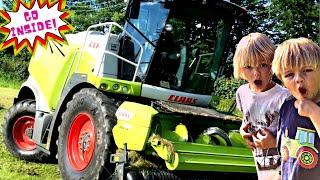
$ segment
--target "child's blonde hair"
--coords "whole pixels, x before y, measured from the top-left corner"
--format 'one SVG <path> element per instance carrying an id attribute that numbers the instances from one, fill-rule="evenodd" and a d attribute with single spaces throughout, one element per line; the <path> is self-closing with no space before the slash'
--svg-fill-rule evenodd
<path id="1" fill-rule="evenodd" d="M 248 66 L 256 67 L 260 64 L 258 63 L 262 61 L 271 65 L 273 59 L 275 48 L 274 44 L 272 42 L 265 34 L 259 33 L 250 33 L 242 38 L 237 46 L 233 60 L 234 70 L 234 76 L 236 79 L 243 78 L 241 73 L 240 68 Z"/>
<path id="2" fill-rule="evenodd" d="M 281 79 L 281 74 L 284 73 L 285 69 L 289 68 L 291 69 L 295 67 L 310 66 L 317 68 L 319 67 L 320 55 L 320 47 L 315 43 L 311 40 L 306 38 L 296 38 L 294 39 L 290 39 L 285 41 L 280 45 L 277 48 L 275 52 L 274 59 L 272 65 L 272 69 L 276 76 Z"/>

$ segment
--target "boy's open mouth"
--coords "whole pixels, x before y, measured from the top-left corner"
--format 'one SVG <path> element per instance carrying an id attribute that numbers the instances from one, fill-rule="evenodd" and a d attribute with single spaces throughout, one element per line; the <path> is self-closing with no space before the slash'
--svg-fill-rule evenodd
<path id="1" fill-rule="evenodd" d="M 298 90 L 299 91 L 301 95 L 305 95 L 307 92 L 306 88 L 302 87 L 299 87 Z"/>
<path id="2" fill-rule="evenodd" d="M 254 84 L 257 86 L 261 86 L 262 84 L 262 80 L 254 80 Z"/>

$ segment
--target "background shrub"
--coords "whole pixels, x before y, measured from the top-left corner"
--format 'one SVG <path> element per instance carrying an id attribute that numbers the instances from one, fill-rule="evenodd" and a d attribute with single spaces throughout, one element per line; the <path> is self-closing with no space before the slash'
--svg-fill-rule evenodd
<path id="1" fill-rule="evenodd" d="M 28 63 L 30 62 L 14 57 L 6 56 L 2 56 L 1 60 L 0 61 L 0 70 L 1 76 L 11 79 L 19 80 L 19 81 L 27 79 L 28 75 L 29 75 L 28 70 Z"/>
<path id="2" fill-rule="evenodd" d="M 227 78 L 223 77 L 219 79 L 218 79 L 216 83 L 215 84 L 214 91 L 214 95 L 224 99 L 233 99 L 235 96 L 236 91 L 240 85 L 244 84 L 246 82 L 243 80 L 238 80 L 234 78 Z"/>
<path id="3" fill-rule="evenodd" d="M 214 108 L 218 111 L 224 113 L 231 114 L 240 117 L 242 116 L 241 112 L 237 109 L 236 108 L 235 94 L 238 87 L 245 83 L 247 83 L 243 80 L 239 80 L 232 78 L 228 78 L 222 77 L 216 81 L 213 94 L 214 99 L 211 105 Z"/>
<path id="4" fill-rule="evenodd" d="M 27 79 L 29 74 L 28 70 L 28 66 L 30 58 L 31 58 L 30 54 L 26 51 L 24 51 L 20 52 L 17 56 L 13 56 L 13 52 L 10 52 L 10 50 L 0 51 L 0 86 L 3 87 L 9 87 L 14 88 L 16 89 L 20 87 L 21 83 Z"/>

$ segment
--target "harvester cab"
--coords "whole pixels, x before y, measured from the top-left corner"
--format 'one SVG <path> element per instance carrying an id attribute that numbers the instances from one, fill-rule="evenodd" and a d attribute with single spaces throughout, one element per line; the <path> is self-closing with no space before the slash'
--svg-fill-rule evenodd
<path id="1" fill-rule="evenodd" d="M 96 60 L 92 69 L 94 74 L 103 78 L 110 78 L 130 81 L 134 84 L 123 85 L 106 82 L 99 85 L 102 89 L 106 89 L 112 92 L 112 88 L 119 89 L 118 93 L 140 96 L 150 99 L 154 99 L 196 105 L 205 107 L 209 105 L 213 88 L 213 84 L 217 77 L 223 73 L 221 68 L 222 60 L 227 53 L 225 53 L 227 41 L 232 27 L 236 20 L 246 15 L 246 11 L 235 4 L 225 1 L 185 1 L 181 0 L 163 1 L 151 1 L 129 0 L 127 7 L 125 24 L 123 28 L 119 25 L 115 23 L 104 23 L 90 26 L 86 34 L 84 32 L 68 36 L 68 42 L 73 43 L 85 42 L 81 53 L 83 57 L 84 52 L 89 52 Z M 140 86 L 138 91 L 131 90 L 135 85 Z M 105 30 L 101 34 L 95 30 Z M 82 56 L 81 61 L 84 60 Z"/>
<path id="2" fill-rule="evenodd" d="M 231 3 L 223 1 L 177 1 L 165 1 L 141 2 L 137 6 L 133 0 L 129 5 L 128 17 L 125 29 L 132 34 L 142 44 L 143 50 L 137 75 L 141 81 L 146 84 L 176 91 L 202 95 L 210 95 L 212 91 L 212 85 L 218 74 L 220 69 L 219 67 L 231 28 L 237 18 L 245 14 L 245 10 Z M 141 51 L 139 45 L 135 44 L 134 55 Z M 200 105 L 207 106 L 204 102 Z"/>
<path id="3" fill-rule="evenodd" d="M 119 51 L 129 56 L 129 58 L 140 65 L 134 70 L 130 71 L 130 65 L 124 61 L 120 62 L 120 66 L 119 77 L 125 79 L 139 81 L 143 82 L 141 96 L 149 98 L 155 98 L 160 100 L 171 101 L 188 104 L 196 104 L 202 106 L 207 106 L 210 100 L 214 81 L 220 73 L 220 67 L 223 57 L 225 48 L 230 31 L 235 19 L 245 15 L 245 10 L 232 3 L 224 1 L 182 1 L 177 0 L 173 1 L 138 1 L 134 0 L 128 2 L 128 7 L 126 23 L 124 29 L 136 39 L 139 43 L 132 40 L 125 34 L 121 37 L 123 40 Z"/>

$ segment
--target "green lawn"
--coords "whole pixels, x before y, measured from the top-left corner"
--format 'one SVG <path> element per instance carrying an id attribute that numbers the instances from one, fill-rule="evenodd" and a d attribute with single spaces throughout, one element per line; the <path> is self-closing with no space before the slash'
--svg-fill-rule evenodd
<path id="1" fill-rule="evenodd" d="M 1 140 L 0 149 L 0 180 L 4 179 L 27 180 L 45 180 L 60 179 L 60 177 L 57 164 L 50 164 L 36 163 L 24 161 L 14 157 L 7 151 L 4 145 L 3 141 L 2 132 L 2 127 L 0 130 L 0 142 Z M 5 88 L 0 88 L 0 124 L 4 123 L 3 122 L 3 117 L 8 108 L 12 105 L 13 99 L 18 92 L 19 91 L 15 89 Z"/>
<path id="2" fill-rule="evenodd" d="M 0 87 L 10 88 L 17 89 L 19 88 L 24 81 L 25 80 L 18 80 L 14 78 L 6 77 L 6 75 L 0 72 Z M 1 93 L 1 89 L 0 91 Z"/>

